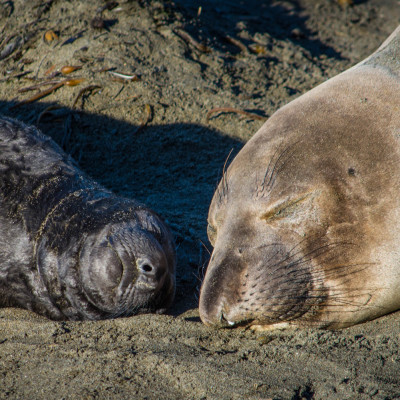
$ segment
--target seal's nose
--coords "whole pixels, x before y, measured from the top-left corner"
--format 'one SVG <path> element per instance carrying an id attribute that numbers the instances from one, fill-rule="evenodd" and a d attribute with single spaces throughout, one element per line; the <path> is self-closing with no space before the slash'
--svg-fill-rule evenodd
<path id="1" fill-rule="evenodd" d="M 203 323 L 209 326 L 215 326 L 221 323 L 222 315 L 222 299 L 223 285 L 222 285 L 220 275 L 217 274 L 216 271 L 209 266 L 209 270 L 207 273 L 204 281 L 200 291 L 199 308 L 200 317 Z"/>
<path id="2" fill-rule="evenodd" d="M 208 326 L 215 326 L 213 327 L 223 326 L 225 321 L 220 310 L 215 310 L 211 308 L 207 307 L 207 306 L 204 302 L 200 302 L 199 308 L 200 318 L 203 323 Z"/>
<path id="3" fill-rule="evenodd" d="M 199 307 L 200 317 L 203 323 L 209 326 L 222 327 L 222 326 L 231 325 L 232 319 L 232 309 L 237 309 L 240 299 L 239 292 L 239 288 L 242 284 L 241 279 L 245 266 L 242 255 L 238 256 L 231 252 L 222 252 L 214 249 L 200 292 Z"/>

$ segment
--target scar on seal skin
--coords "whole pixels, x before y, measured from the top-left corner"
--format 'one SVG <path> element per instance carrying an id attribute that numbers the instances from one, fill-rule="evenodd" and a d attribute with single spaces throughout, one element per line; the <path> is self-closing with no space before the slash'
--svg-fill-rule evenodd
<path id="1" fill-rule="evenodd" d="M 277 111 L 242 149 L 225 172 L 211 203 L 208 220 L 208 236 L 214 248 L 200 293 L 200 315 L 203 322 L 210 326 L 244 325 L 263 330 L 297 327 L 344 328 L 400 309 L 400 26 L 378 50 L 362 62 L 310 91 Z"/>
<path id="2" fill-rule="evenodd" d="M 25 308 L 55 320 L 93 320 L 120 317 L 146 312 L 162 313 L 171 305 L 175 291 L 175 249 L 170 231 L 158 215 L 148 208 L 134 200 L 118 197 L 86 176 L 66 154 L 50 139 L 34 128 L 8 118 L 1 118 L 0 123 L 0 307 L 11 306 Z"/>

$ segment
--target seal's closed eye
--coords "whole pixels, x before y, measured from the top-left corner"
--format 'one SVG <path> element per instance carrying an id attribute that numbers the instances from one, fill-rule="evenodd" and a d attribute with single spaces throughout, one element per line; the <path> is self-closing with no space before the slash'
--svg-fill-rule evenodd
<path id="1" fill-rule="evenodd" d="M 261 216 L 261 219 L 268 221 L 271 221 L 285 218 L 296 212 L 299 207 L 306 199 L 310 198 L 311 193 L 307 193 L 307 194 L 297 198 L 293 199 L 287 199 L 280 203 L 271 207 L 266 213 Z"/>

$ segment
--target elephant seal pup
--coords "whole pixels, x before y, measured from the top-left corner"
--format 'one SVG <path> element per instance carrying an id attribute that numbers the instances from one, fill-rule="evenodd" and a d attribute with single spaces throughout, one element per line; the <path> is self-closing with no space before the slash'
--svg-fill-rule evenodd
<path id="1" fill-rule="evenodd" d="M 128 316 L 143 312 L 153 312 L 162 313 L 172 303 L 175 287 L 175 251 L 171 234 L 160 218 L 152 211 L 134 200 L 118 197 L 89 178 L 77 168 L 73 160 L 62 151 L 52 140 L 34 128 L 4 117 L 0 122 L 0 306 L 14 306 L 28 309 L 55 320 L 92 320 Z"/>
<path id="2" fill-rule="evenodd" d="M 200 317 L 206 325 L 247 325 L 259 330 L 298 327 L 342 328 L 373 319 L 400 308 L 400 46 L 400 26 L 376 52 L 361 63 L 315 88 L 277 111 L 242 149 L 225 172 L 210 206 L 208 233 L 214 249 L 201 290 L 200 299 Z"/>

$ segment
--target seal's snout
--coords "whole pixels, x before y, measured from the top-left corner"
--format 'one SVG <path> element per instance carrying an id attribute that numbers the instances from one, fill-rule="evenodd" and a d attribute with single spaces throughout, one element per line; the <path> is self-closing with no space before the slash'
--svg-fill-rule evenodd
<path id="1" fill-rule="evenodd" d="M 222 303 L 219 297 L 220 293 L 215 290 L 217 282 L 214 281 L 214 285 L 207 285 L 206 282 L 203 282 L 200 295 L 199 308 L 200 317 L 203 323 L 208 326 L 214 326 L 219 325 L 223 318 L 222 315 Z"/>
<path id="2" fill-rule="evenodd" d="M 175 268 L 173 255 L 169 256 L 166 252 L 170 249 L 162 245 L 155 235 L 137 224 L 135 220 L 118 224 L 112 224 L 104 227 L 102 231 L 87 237 L 81 250 L 80 255 L 81 273 L 85 284 L 83 288 L 86 296 L 92 306 L 111 316 L 126 316 L 144 312 L 165 310 L 171 303 L 174 295 L 175 281 L 174 276 Z"/>
<path id="3" fill-rule="evenodd" d="M 209 265 L 206 276 L 201 288 L 199 306 L 200 317 L 203 323 L 209 326 L 221 327 L 231 325 L 229 315 L 231 309 L 234 305 L 237 294 L 239 282 L 235 277 L 242 271 L 243 267 L 240 259 L 232 254 L 224 255 L 214 252 Z"/>
<path id="4" fill-rule="evenodd" d="M 277 235 L 269 231 L 271 243 L 259 245 L 235 242 L 226 238 L 227 242 L 233 244 L 229 247 L 221 240 L 216 243 L 201 290 L 199 308 L 201 320 L 206 325 L 216 327 L 224 327 L 261 325 L 265 326 L 274 325 L 288 319 L 296 318 L 307 313 L 317 294 L 309 294 L 312 288 L 310 283 L 311 279 L 309 271 L 310 265 L 309 254 L 307 258 L 300 254 L 300 249 L 296 248 L 297 252 L 292 254 L 289 247 L 284 244 Z"/>
<path id="5" fill-rule="evenodd" d="M 207 298 L 203 295 L 200 297 L 200 301 L 199 308 L 200 318 L 203 323 L 208 326 L 216 326 L 220 324 L 223 320 L 221 308 L 208 301 L 203 300 Z"/>

